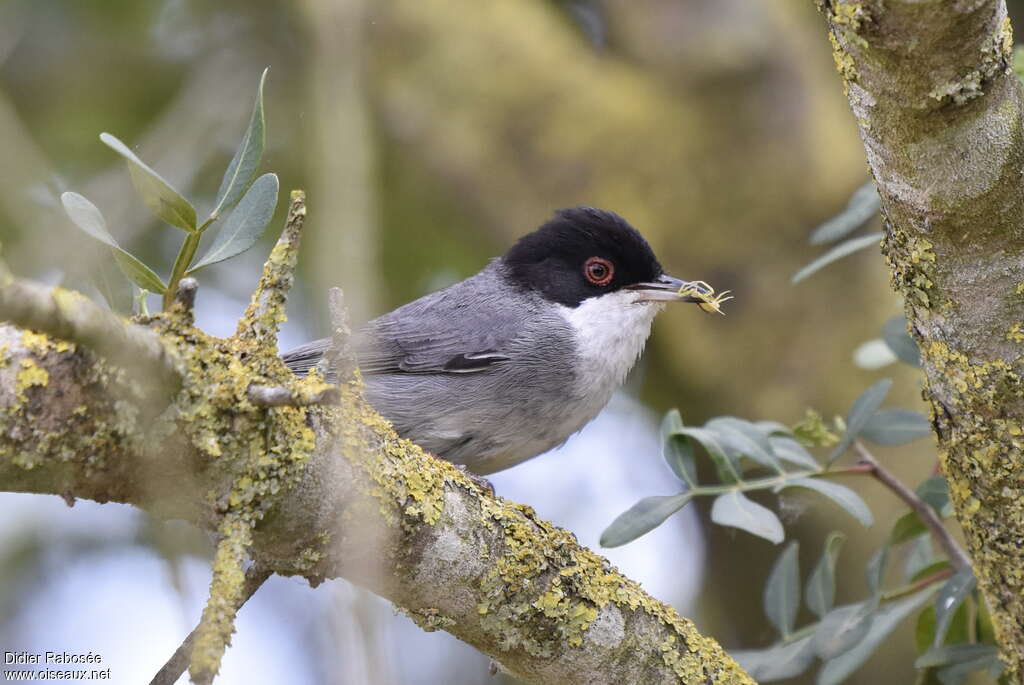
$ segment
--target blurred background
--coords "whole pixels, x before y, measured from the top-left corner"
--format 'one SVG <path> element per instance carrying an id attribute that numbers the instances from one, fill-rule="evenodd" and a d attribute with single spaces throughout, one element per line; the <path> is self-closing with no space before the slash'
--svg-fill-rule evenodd
<path id="1" fill-rule="evenodd" d="M 166 277 L 182 235 L 153 219 L 132 190 L 124 164 L 96 137 L 103 130 L 118 136 L 202 210 L 209 211 L 222 174 L 245 127 L 260 73 L 268 64 L 266 170 L 278 173 L 283 190 L 306 188 L 309 210 L 298 283 L 281 340 L 282 350 L 326 333 L 326 288 L 342 284 L 357 322 L 471 274 L 561 207 L 590 204 L 618 211 L 643 232 L 670 273 L 735 291 L 723 318 L 680 306 L 659 317 L 644 360 L 606 412 L 563 448 L 491 478 L 499 494 L 530 505 L 596 549 L 601 530 L 638 498 L 680 490 L 660 455 L 656 426 L 665 410 L 677 406 L 688 424 L 723 414 L 793 423 L 810 407 L 840 415 L 867 385 L 886 375 L 898 381 L 888 404 L 922 410 L 917 375 L 908 367 L 858 368 L 852 353 L 900 309 L 879 253 L 868 249 L 793 287 L 790 276 L 822 250 L 806 243 L 812 227 L 840 211 L 867 176 L 864 155 L 834 67 L 823 22 L 811 3 L 782 0 L 314 0 L 5 0 L 0 3 L 0 223 L 4 257 L 17 274 L 95 292 L 86 277 L 106 255 L 69 224 L 55 199 L 62 190 L 80 191 L 100 207 L 119 242 Z M 209 541 L 182 524 L 161 524 L 128 507 L 80 502 L 71 510 L 58 498 L 0 493 L 0 651 L 97 651 L 117 683 L 147 682 L 197 620 L 207 593 Z M 381 600 L 340 580 L 312 590 L 301 580 L 275 578 L 244 608 L 218 683 L 493 683 L 484 657 L 443 632 L 425 634 Z M 780 549 L 744 533 L 710 526 L 700 501 L 651 534 L 607 553 L 612 562 L 730 648 L 767 646 L 774 637 L 761 609 L 762 581 Z M 863 562 L 884 537 L 900 508 L 889 494 L 869 483 L 857 488 L 874 507 L 878 524 L 868 531 L 814 497 L 786 501 L 787 533 L 802 540 L 801 567 L 808 573 L 828 530 L 843 529 L 851 536 L 840 563 L 838 603 L 864 596 Z M 239 258 L 203 271 L 197 305 L 199 324 L 217 335 L 231 334 L 283 218 L 284 201 L 263 241 Z M 909 629 L 899 633 L 848 682 L 912 682 L 913 647 Z M 892 467 L 913 486 L 931 472 L 935 452 L 924 440 L 916 450 L 901 449 Z"/>

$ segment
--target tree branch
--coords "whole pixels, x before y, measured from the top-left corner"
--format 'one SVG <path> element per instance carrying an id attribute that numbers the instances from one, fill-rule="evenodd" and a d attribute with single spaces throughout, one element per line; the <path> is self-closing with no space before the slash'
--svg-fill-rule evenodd
<path id="1" fill-rule="evenodd" d="M 76 292 L 15 279 L 5 270 L 0 276 L 0 319 L 24 328 L 42 332 L 61 340 L 80 344 L 112 362 L 133 371 L 138 379 L 154 379 L 168 388 L 177 388 L 180 384 L 180 366 L 160 340 L 158 334 L 141 326 L 134 325 Z"/>
<path id="2" fill-rule="evenodd" d="M 1012 45 L 1011 26 L 1003 0 L 959 2 L 904 0 L 822 0 L 837 68 L 843 80 L 880 195 L 886 235 L 883 248 L 891 270 L 893 285 L 904 298 L 909 327 L 920 346 L 942 465 L 981 589 L 990 608 L 1010 681 L 1019 680 L 1024 664 L 1024 558 L 1024 508 L 1019 474 L 1024 472 L 1024 266 L 1024 190 L 1019 172 L 1024 165 L 1021 83 L 1008 67 Z"/>
<path id="3" fill-rule="evenodd" d="M 152 679 L 149 685 L 174 685 L 190 665 L 193 648 L 199 631 L 198 625 L 185 639 L 171 657 Z M 244 589 L 240 598 L 239 609 L 248 601 L 272 574 L 265 570 L 253 564 L 246 572 Z"/>
<path id="4" fill-rule="evenodd" d="M 317 375 L 297 380 L 273 352 L 301 224 L 302 196 L 294 195 L 287 228 L 266 265 L 260 287 L 234 338 L 220 340 L 203 334 L 179 306 L 146 320 L 167 358 L 181 359 L 181 388 L 156 419 L 138 409 L 131 382 L 81 349 L 8 326 L 0 326 L 0 489 L 132 503 L 162 517 L 184 518 L 220 535 L 210 598 L 194 640 L 190 671 L 199 683 L 212 680 L 233 628 L 234 615 L 250 592 L 241 571 L 248 558 L 265 572 L 304 576 L 314 585 L 329 577 L 346 577 L 393 601 L 426 630 L 444 629 L 492 656 L 504 671 L 529 682 L 598 683 L 752 683 L 718 644 L 575 540 L 573 535 L 538 518 L 531 509 L 493 497 L 455 468 L 402 439 L 364 400 L 357 372 L 339 385 L 339 406 L 256 406 L 247 399 L 253 386 L 284 387 L 297 397 L 325 387 Z M 351 365 L 340 298 L 332 295 L 335 359 Z"/>
<path id="5" fill-rule="evenodd" d="M 970 559 L 953 538 L 933 509 L 913 491 L 880 464 L 874 456 L 859 440 L 854 440 L 854 447 L 860 457 L 860 461 L 868 466 L 872 475 L 914 511 L 931 533 L 933 537 L 943 549 L 955 569 L 959 570 L 970 566 Z"/>

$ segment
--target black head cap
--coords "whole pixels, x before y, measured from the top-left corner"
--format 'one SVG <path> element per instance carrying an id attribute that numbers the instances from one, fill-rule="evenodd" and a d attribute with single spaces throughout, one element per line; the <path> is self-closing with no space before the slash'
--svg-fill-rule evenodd
<path id="1" fill-rule="evenodd" d="M 510 279 L 516 286 L 537 291 L 547 299 L 573 308 L 589 298 L 616 291 L 626 285 L 654 281 L 664 272 L 645 239 L 624 219 L 613 212 L 590 207 L 557 210 L 554 218 L 518 241 L 503 257 Z"/>

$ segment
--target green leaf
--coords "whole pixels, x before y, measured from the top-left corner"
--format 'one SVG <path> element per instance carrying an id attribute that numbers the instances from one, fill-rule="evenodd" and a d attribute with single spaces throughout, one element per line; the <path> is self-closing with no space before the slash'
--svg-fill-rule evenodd
<path id="1" fill-rule="evenodd" d="M 889 319 L 882 327 L 882 337 L 886 344 L 900 361 L 919 368 L 921 367 L 920 354 L 916 341 L 911 337 L 907 330 L 907 319 L 902 315 Z"/>
<path id="2" fill-rule="evenodd" d="M 880 597 L 885 573 L 888 561 L 890 546 L 886 542 L 870 559 L 865 570 L 866 580 L 868 587 L 873 599 L 877 602 Z"/>
<path id="3" fill-rule="evenodd" d="M 819 618 L 823 618 L 832 609 L 835 591 L 835 568 L 838 556 L 846 537 L 842 532 L 831 532 L 826 540 L 822 555 L 807 581 L 804 594 L 806 606 Z"/>
<path id="4" fill-rule="evenodd" d="M 821 471 L 821 466 L 811 453 L 801 444 L 795 438 L 772 435 L 768 439 L 774 453 L 781 460 L 817 471 Z"/>
<path id="5" fill-rule="evenodd" d="M 959 644 L 933 647 L 915 661 L 915 667 L 922 668 L 948 665 L 958 663 L 963 663 L 986 657 L 998 657 L 998 650 L 994 645 L 975 643 Z"/>
<path id="6" fill-rule="evenodd" d="M 719 480 L 724 483 L 735 483 L 740 479 L 738 466 L 732 459 L 725 446 L 719 441 L 719 437 L 711 431 L 697 427 L 685 426 L 677 430 L 679 434 L 693 439 L 700 443 L 714 463 Z"/>
<path id="7" fill-rule="evenodd" d="M 932 576 L 949 567 L 949 560 L 941 559 L 918 571 L 909 579 L 909 582 L 913 583 L 928 577 Z"/>
<path id="8" fill-rule="evenodd" d="M 955 613 L 954 617 L 951 622 L 943 644 L 957 644 L 971 641 L 970 626 L 970 602 L 963 602 Z M 934 606 L 926 607 L 931 610 L 934 616 Z"/>
<path id="9" fill-rule="evenodd" d="M 837 245 L 824 254 L 801 269 L 792 277 L 791 282 L 795 284 L 803 280 L 828 265 L 860 250 L 873 246 L 877 246 L 884 235 L 879 232 L 853 238 Z"/>
<path id="10" fill-rule="evenodd" d="M 131 284 L 126 281 L 115 260 L 99 259 L 94 259 L 90 261 L 94 268 L 89 272 L 89 277 L 112 311 L 124 315 L 130 315 L 132 307 L 132 295 Z"/>
<path id="11" fill-rule="evenodd" d="M 935 563 L 936 557 L 932 544 L 931 536 L 927 534 L 921 534 L 914 539 L 906 555 L 904 562 L 904 570 L 903 574 L 905 582 L 908 582 L 922 570 L 927 568 Z"/>
<path id="12" fill-rule="evenodd" d="M 1004 665 L 997 655 L 988 655 L 973 660 L 955 664 L 941 668 L 937 673 L 937 677 L 942 685 L 963 685 L 967 682 L 968 676 L 972 673 L 984 670 L 988 671 L 990 681 L 995 682 L 1003 671 Z"/>
<path id="13" fill-rule="evenodd" d="M 67 214 L 77 227 L 96 240 L 110 247 L 117 264 L 122 273 L 141 288 L 160 293 L 166 291 L 166 286 L 154 272 L 140 260 L 121 248 L 108 230 L 104 219 L 98 208 L 82 195 L 72 192 L 66 192 L 61 195 L 61 201 Z"/>
<path id="14" fill-rule="evenodd" d="M 880 201 L 874 180 L 870 180 L 855 191 L 851 197 L 846 208 L 840 213 L 818 226 L 812 233 L 810 237 L 810 243 L 814 245 L 828 243 L 842 238 L 864 225 L 878 214 L 880 206 Z"/>
<path id="15" fill-rule="evenodd" d="M 122 249 L 118 248 L 113 250 L 113 255 L 119 267 L 124 274 L 141 288 L 155 293 L 162 294 L 166 291 L 167 287 L 157 274 L 140 260 Z"/>
<path id="16" fill-rule="evenodd" d="M 779 643 L 768 648 L 760 650 L 730 650 L 729 653 L 750 676 L 760 682 L 766 682 L 791 678 L 800 675 L 812 665 L 815 654 L 812 641 L 813 635 L 809 635 L 801 639 L 790 643 Z"/>
<path id="17" fill-rule="evenodd" d="M 798 542 L 794 541 L 789 544 L 779 556 L 768 577 L 763 594 L 763 607 L 766 615 L 774 627 L 786 638 L 792 633 L 799 606 L 799 583 Z"/>
<path id="18" fill-rule="evenodd" d="M 853 648 L 863 640 L 870 627 L 871 619 L 876 608 L 874 603 L 869 600 L 854 604 L 846 605 L 832 609 L 824 616 L 814 636 L 815 653 L 823 660 L 832 659 Z"/>
<path id="19" fill-rule="evenodd" d="M 902 409 L 885 409 L 879 411 L 870 417 L 861 431 L 861 436 L 877 445 L 892 446 L 901 445 L 932 434 L 932 428 L 928 419 L 918 412 Z"/>
<path id="20" fill-rule="evenodd" d="M 215 218 L 236 204 L 242 196 L 255 174 L 261 160 L 265 145 L 265 123 L 263 101 L 263 87 L 269 67 L 262 71 L 256 97 L 248 126 L 236 151 L 226 170 L 216 197 L 215 207 L 210 216 Z"/>
<path id="21" fill-rule="evenodd" d="M 107 229 L 104 217 L 100 211 L 93 203 L 83 196 L 77 193 L 68 191 L 61 194 L 60 199 L 66 213 L 75 225 L 89 236 L 111 247 L 119 247 L 116 241 Z"/>
<path id="22" fill-rule="evenodd" d="M 934 590 L 930 588 L 912 596 L 887 604 L 879 609 L 871 618 L 864 638 L 852 648 L 826 662 L 819 672 L 817 681 L 818 685 L 838 685 L 864 663 L 878 647 L 904 619 L 926 603 Z"/>
<path id="23" fill-rule="evenodd" d="M 829 498 L 850 514 L 866 527 L 873 525 L 874 521 L 871 511 L 861 497 L 853 490 L 843 485 L 817 478 L 800 478 L 783 483 L 776 488 L 776 492 L 793 487 L 799 487 L 813 490 Z"/>
<path id="24" fill-rule="evenodd" d="M 670 516 L 684 507 L 691 500 L 692 494 L 688 492 L 669 496 L 653 496 L 642 499 L 625 512 L 617 517 L 601 535 L 600 544 L 604 547 L 616 547 L 627 543 L 654 529 Z"/>
<path id="25" fill-rule="evenodd" d="M 871 370 L 882 368 L 896 361 L 897 357 L 895 355 L 884 341 L 880 339 L 872 339 L 863 343 L 856 348 L 853 354 L 853 361 L 860 368 Z"/>
<path id="26" fill-rule="evenodd" d="M 888 393 L 892 385 L 892 379 L 883 379 L 865 390 L 854 402 L 847 415 L 846 422 L 846 431 L 840 441 L 831 454 L 828 461 L 832 462 L 845 452 L 859 435 L 870 418 L 878 409 Z"/>
<path id="27" fill-rule="evenodd" d="M 697 473 L 693 446 L 688 437 L 679 434 L 679 430 L 684 426 L 678 410 L 674 409 L 667 412 L 662 422 L 660 431 L 663 457 L 675 476 L 692 488 L 697 487 Z"/>
<path id="28" fill-rule="evenodd" d="M 792 429 L 781 422 L 769 420 L 755 421 L 753 425 L 766 436 L 769 437 L 780 435 L 787 436 L 792 436 Z"/>
<path id="29" fill-rule="evenodd" d="M 939 475 L 935 475 L 930 477 L 921 483 L 916 490 L 916 495 L 931 506 L 941 518 L 946 518 L 952 514 L 952 504 L 949 499 L 948 484 L 943 476 Z"/>
<path id="30" fill-rule="evenodd" d="M 777 516 L 770 510 L 751 500 L 738 490 L 734 490 L 717 497 L 712 505 L 711 518 L 713 522 L 723 526 L 736 527 L 777 544 L 783 541 L 785 536 L 782 525 Z"/>
<path id="31" fill-rule="evenodd" d="M 891 545 L 898 545 L 911 539 L 919 536 L 927 532 L 927 528 L 915 512 L 909 511 L 898 519 L 894 525 L 889 537 Z"/>
<path id="32" fill-rule="evenodd" d="M 935 632 L 935 612 L 933 606 L 927 606 L 919 613 L 915 623 L 915 645 L 919 655 L 924 653 L 931 648 Z"/>
<path id="33" fill-rule="evenodd" d="M 236 256 L 254 245 L 266 228 L 274 213 L 277 203 L 279 186 L 277 176 L 271 172 L 262 176 L 252 183 L 247 192 L 216 235 L 212 244 L 205 254 L 187 273 L 192 273 L 204 267 Z"/>
<path id="34" fill-rule="evenodd" d="M 937 594 L 935 603 L 936 621 L 936 630 L 933 645 L 938 646 L 944 642 L 950 623 L 959 607 L 976 586 L 976 579 L 970 566 L 960 570 L 945 583 Z"/>
<path id="35" fill-rule="evenodd" d="M 108 133 L 101 133 L 100 138 L 102 142 L 126 159 L 133 184 L 145 203 L 158 218 L 187 232 L 194 232 L 196 228 L 196 213 L 194 207 L 168 183 L 152 169 L 144 163 L 119 139 Z"/>
<path id="36" fill-rule="evenodd" d="M 735 417 L 725 416 L 712 419 L 705 424 L 705 429 L 715 434 L 718 438 L 720 443 L 728 453 L 734 463 L 742 457 L 746 457 L 778 472 L 782 472 L 783 468 L 773 453 L 769 439 L 755 426 L 749 422 Z"/>

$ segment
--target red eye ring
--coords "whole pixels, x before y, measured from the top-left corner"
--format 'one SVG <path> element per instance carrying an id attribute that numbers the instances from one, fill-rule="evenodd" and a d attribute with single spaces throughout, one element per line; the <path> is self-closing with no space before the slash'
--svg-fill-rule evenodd
<path id="1" fill-rule="evenodd" d="M 604 286 L 611 282 L 614 276 L 614 266 L 611 261 L 603 258 L 594 256 L 587 259 L 584 265 L 583 270 L 584 275 L 590 283 L 599 286 Z"/>

